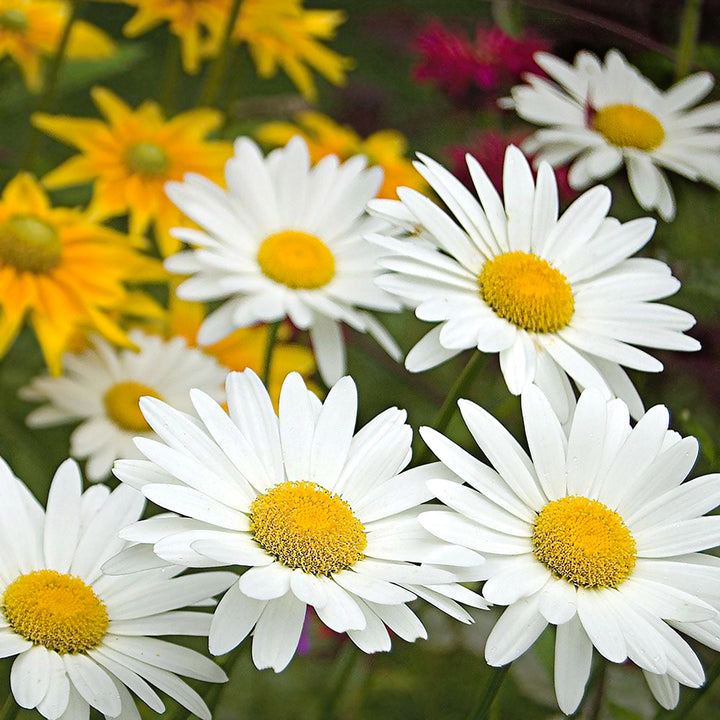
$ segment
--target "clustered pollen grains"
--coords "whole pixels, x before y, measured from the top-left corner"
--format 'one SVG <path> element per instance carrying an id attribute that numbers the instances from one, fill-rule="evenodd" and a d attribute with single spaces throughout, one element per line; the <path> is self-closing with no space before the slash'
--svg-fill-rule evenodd
<path id="1" fill-rule="evenodd" d="M 307 573 L 317 575 L 328 575 L 350 567 L 362 558 L 367 541 L 363 525 L 355 516 L 349 504 L 338 495 L 328 491 L 315 483 L 304 481 L 286 481 L 270 489 L 267 493 L 256 498 L 250 508 L 251 529 L 257 542 L 272 556 L 289 568 L 299 568 Z"/>
<path id="2" fill-rule="evenodd" d="M 540 511 L 535 523 L 532 540 L 535 557 L 556 575 L 578 587 L 589 588 L 616 588 L 631 574 L 636 562 L 636 542 L 620 515 L 600 502 L 580 496 L 567 496 L 549 503 Z"/>
<path id="3" fill-rule="evenodd" d="M 96 596 L 92 587 L 84 583 L 81 578 L 45 569 L 21 575 L 7 586 L 1 601 L 2 612 L 13 631 L 37 645 L 41 645 L 60 654 L 85 652 L 99 646 L 109 626 L 109 620 L 105 604 Z"/>
<path id="4" fill-rule="evenodd" d="M 500 255 L 486 262 L 478 278 L 480 294 L 485 303 L 500 317 L 526 331 L 536 333 L 553 333 L 565 327 L 571 320 L 575 307 L 574 298 L 571 286 L 566 277 L 544 259 L 531 253 L 516 251 Z"/>

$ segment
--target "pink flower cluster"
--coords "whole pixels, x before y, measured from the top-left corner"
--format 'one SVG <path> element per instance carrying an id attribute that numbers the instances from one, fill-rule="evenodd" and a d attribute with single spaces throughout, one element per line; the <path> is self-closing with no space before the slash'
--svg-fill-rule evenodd
<path id="1" fill-rule="evenodd" d="M 414 44 L 421 57 L 419 64 L 414 68 L 414 77 L 421 81 L 433 82 L 456 103 L 463 106 L 474 106 L 481 102 L 486 94 L 505 90 L 518 81 L 523 73 L 530 72 L 540 75 L 544 74 L 533 60 L 533 53 L 550 48 L 549 43 L 543 39 L 526 32 L 515 39 L 496 27 L 488 28 L 478 25 L 473 42 L 464 35 L 454 32 L 435 19 L 424 26 L 416 36 Z"/>

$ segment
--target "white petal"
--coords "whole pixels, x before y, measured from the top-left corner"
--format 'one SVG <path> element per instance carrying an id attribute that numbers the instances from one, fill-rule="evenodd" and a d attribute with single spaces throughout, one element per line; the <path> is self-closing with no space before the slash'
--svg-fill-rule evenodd
<path id="1" fill-rule="evenodd" d="M 233 584 L 228 590 L 218 604 L 213 615 L 209 638 L 209 651 L 214 655 L 222 655 L 236 647 L 250 633 L 266 606 L 268 602 L 248 597 L 241 592 L 237 584 Z"/>
<path id="2" fill-rule="evenodd" d="M 276 672 L 280 672 L 288 665 L 294 654 L 299 641 L 306 613 L 306 604 L 297 599 L 292 593 L 288 593 L 284 596 L 268 603 L 256 624 L 252 647 L 252 658 L 255 665 L 258 669 L 271 668 Z"/>
<path id="3" fill-rule="evenodd" d="M 557 627 L 555 647 L 554 676 L 555 691 L 559 706 L 563 713 L 569 715 L 575 712 L 581 702 L 590 671 L 593 647 L 578 618 L 574 616 L 571 620 Z"/>
<path id="4" fill-rule="evenodd" d="M 547 626 L 547 622 L 538 611 L 538 595 L 528 598 L 523 598 L 506 609 L 496 623 L 487 640 L 485 651 L 485 658 L 489 665 L 498 667 L 513 661 L 525 652 L 535 641 Z"/>
<path id="5" fill-rule="evenodd" d="M 121 702 L 120 697 L 114 684 L 106 672 L 90 658 L 83 654 L 65 654 L 62 658 L 70 680 L 77 691 L 87 702 L 91 706 L 99 710 L 106 715 L 114 717 L 121 713 Z"/>
<path id="6" fill-rule="evenodd" d="M 242 575 L 239 580 L 239 589 L 250 597 L 260 600 L 269 600 L 282 597 L 289 591 L 292 571 L 280 563 L 276 562 L 268 566 L 251 568 Z"/>
<path id="7" fill-rule="evenodd" d="M 44 697 L 49 687 L 50 671 L 50 652 L 43 645 L 35 645 L 28 651 L 20 654 L 12 665 L 10 677 L 11 690 L 15 700 L 19 706 L 28 709 L 35 708 Z"/>
<path id="8" fill-rule="evenodd" d="M 82 490 L 82 481 L 77 463 L 72 460 L 66 460 L 57 470 L 49 491 L 43 537 L 43 548 L 46 567 L 65 574 L 71 564 L 78 540 L 80 525 L 80 498 Z"/>
<path id="9" fill-rule="evenodd" d="M 577 595 L 577 609 L 578 617 L 585 631 L 593 644 L 604 657 L 613 662 L 623 663 L 627 657 L 627 646 L 612 605 L 607 598 L 607 593 L 612 593 L 617 591 L 607 589 L 599 590 L 587 590 L 579 589 Z"/>
<path id="10" fill-rule="evenodd" d="M 336 632 L 342 633 L 351 630 L 364 630 L 367 624 L 365 616 L 357 602 L 351 594 L 343 589 L 333 579 L 320 576 L 319 581 L 323 584 L 327 597 L 327 602 L 321 607 L 316 608 L 316 612 L 320 620 L 328 627 Z"/>

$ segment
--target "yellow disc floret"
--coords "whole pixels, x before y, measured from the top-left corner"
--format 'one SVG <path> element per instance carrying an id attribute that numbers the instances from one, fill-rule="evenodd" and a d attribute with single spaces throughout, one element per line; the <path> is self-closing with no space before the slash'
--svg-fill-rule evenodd
<path id="1" fill-rule="evenodd" d="M 80 578 L 50 570 L 39 570 L 22 575 L 8 585 L 2 598 L 2 612 L 13 631 L 37 645 L 41 645 L 60 654 L 85 652 L 99 646 L 108 628 L 109 620 L 105 605 L 95 594 L 92 588 L 84 583 Z"/>
<path id="2" fill-rule="evenodd" d="M 263 273 L 270 279 L 294 289 L 312 289 L 324 286 L 335 276 L 335 260 L 330 250 L 318 237 L 301 231 L 287 230 L 269 236 L 262 242 L 257 255 L 258 262 Z"/>
<path id="3" fill-rule="evenodd" d="M 169 159 L 167 154 L 163 148 L 153 143 L 142 142 L 131 145 L 128 149 L 126 155 L 126 162 L 131 171 L 138 173 L 147 177 L 160 177 L 166 174 L 169 166 Z"/>
<path id="4" fill-rule="evenodd" d="M 298 568 L 313 575 L 328 575 L 348 568 L 362 558 L 367 542 L 363 525 L 355 516 L 349 504 L 340 497 L 311 482 L 301 481 L 286 481 L 276 486 L 256 499 L 251 505 L 251 527 L 256 541 L 271 555 L 289 568 Z"/>
<path id="5" fill-rule="evenodd" d="M 526 331 L 540 333 L 551 333 L 560 330 L 570 322 L 574 311 L 574 298 L 570 284 L 564 275 L 545 260 L 533 254 L 517 251 L 504 254 L 486 262 L 479 276 L 478 281 L 481 297 L 496 314 Z"/>
<path id="6" fill-rule="evenodd" d="M 62 256 L 62 242 L 56 230 L 48 223 L 42 219 L 31 215 L 14 215 L 0 225 L 0 265 L 4 264 L 12 267 L 21 272 L 48 273 L 60 264 Z"/>
<path id="7" fill-rule="evenodd" d="M 144 396 L 148 396 L 163 399 L 152 387 L 133 381 L 126 381 L 115 384 L 105 393 L 104 402 L 107 415 L 116 425 L 125 430 L 132 432 L 147 432 L 150 428 L 139 407 L 139 399 Z"/>
<path id="8" fill-rule="evenodd" d="M 568 496 L 549 503 L 540 511 L 535 523 L 532 539 L 535 556 L 557 576 L 579 587 L 588 588 L 617 587 L 631 574 L 636 562 L 636 542 L 620 515 L 598 501 L 579 496 Z"/>
<path id="9" fill-rule="evenodd" d="M 600 109 L 594 115 L 592 121 L 594 129 L 604 136 L 609 143 L 619 147 L 632 147 L 643 151 L 650 152 L 656 148 L 663 142 L 665 135 L 664 128 L 658 119 L 647 111 L 630 104 L 617 104 Z"/>

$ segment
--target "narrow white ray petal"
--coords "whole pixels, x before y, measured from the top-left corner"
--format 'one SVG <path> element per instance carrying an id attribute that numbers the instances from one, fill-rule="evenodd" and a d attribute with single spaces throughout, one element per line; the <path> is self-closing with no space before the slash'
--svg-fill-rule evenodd
<path id="1" fill-rule="evenodd" d="M 213 614 L 209 637 L 209 651 L 214 655 L 221 655 L 227 653 L 241 643 L 252 630 L 267 605 L 267 601 L 248 597 L 241 592 L 237 584 L 233 584 L 228 590 L 218 604 Z"/>
<path id="2" fill-rule="evenodd" d="M 287 593 L 284 597 L 269 602 L 263 611 L 255 627 L 252 648 L 252 656 L 253 662 L 258 669 L 271 668 L 276 672 L 280 672 L 288 665 L 296 650 L 300 637 L 306 613 L 306 604 L 297 599 L 292 593 Z"/>
<path id="3" fill-rule="evenodd" d="M 77 463 L 72 460 L 67 460 L 59 466 L 49 490 L 43 537 L 43 548 L 45 567 L 64 573 L 69 569 L 78 542 L 80 523 L 80 499 L 82 488 L 82 481 Z"/>
<path id="4" fill-rule="evenodd" d="M 35 708 L 45 696 L 48 690 L 51 670 L 50 659 L 51 652 L 42 645 L 35 645 L 29 650 L 19 655 L 12 665 L 10 676 L 10 685 L 13 696 L 19 706 L 28 709 Z"/>
<path id="5" fill-rule="evenodd" d="M 593 646 L 576 616 L 569 621 L 558 626 L 556 634 L 554 666 L 554 682 L 556 695 L 560 709 L 567 715 L 574 713 L 582 700 L 590 671 Z"/>
<path id="6" fill-rule="evenodd" d="M 108 674 L 95 661 L 83 654 L 66 654 L 62 657 L 68 676 L 74 687 L 88 704 L 108 716 L 114 717 L 120 714 L 121 708 L 121 700 L 116 688 Z"/>
<path id="7" fill-rule="evenodd" d="M 487 640 L 485 650 L 485 658 L 488 664 L 497 667 L 511 662 L 524 653 L 535 641 L 547 626 L 547 622 L 540 614 L 538 610 L 538 595 L 519 600 L 505 610 L 494 626 Z"/>

